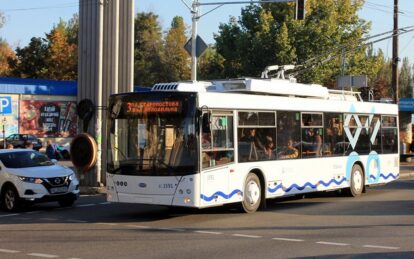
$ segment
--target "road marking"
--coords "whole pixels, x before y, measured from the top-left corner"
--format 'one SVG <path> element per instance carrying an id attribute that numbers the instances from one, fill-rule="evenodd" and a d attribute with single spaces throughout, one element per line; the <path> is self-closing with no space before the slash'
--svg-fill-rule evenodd
<path id="1" fill-rule="evenodd" d="M 69 220 L 65 220 L 66 222 L 79 223 L 86 223 L 89 221 L 79 220 L 67 219 Z"/>
<path id="2" fill-rule="evenodd" d="M 107 205 L 112 203 L 110 202 L 103 202 L 98 204 L 102 205 Z"/>
<path id="3" fill-rule="evenodd" d="M 116 226 L 119 224 L 113 223 L 109 223 L 99 222 L 94 224 L 103 225 Z"/>
<path id="4" fill-rule="evenodd" d="M 195 233 L 206 234 L 212 234 L 217 235 L 224 234 L 222 232 L 218 232 L 206 231 L 194 231 Z"/>
<path id="5" fill-rule="evenodd" d="M 282 241 L 297 242 L 302 242 L 305 241 L 301 239 L 297 239 L 283 238 L 279 238 L 275 237 L 277 238 L 271 238 L 274 240 Z"/>
<path id="6" fill-rule="evenodd" d="M 39 257 L 52 258 L 56 258 L 60 256 L 56 255 L 49 254 L 37 253 L 28 253 L 27 255 L 32 256 Z"/>
<path id="7" fill-rule="evenodd" d="M 364 245 L 363 247 L 368 248 L 374 248 L 385 249 L 396 250 L 400 249 L 400 247 L 396 247 L 384 246 L 368 245 Z"/>
<path id="8" fill-rule="evenodd" d="M 262 238 L 262 236 L 251 235 L 237 234 L 232 234 L 232 236 L 239 237 L 254 238 Z"/>
<path id="9" fill-rule="evenodd" d="M 40 211 L 32 211 L 28 212 L 25 212 L 25 214 L 33 214 L 40 213 Z"/>
<path id="10" fill-rule="evenodd" d="M 14 250 L 4 249 L 0 249 L 0 252 L 3 253 L 20 253 L 21 251 Z"/>
<path id="11" fill-rule="evenodd" d="M 348 246 L 351 244 L 344 243 L 328 242 L 322 241 L 316 242 L 318 244 L 328 245 L 341 246 Z"/>
<path id="12" fill-rule="evenodd" d="M 77 207 L 87 207 L 96 206 L 96 204 L 81 204 L 79 205 L 75 206 Z"/>
<path id="13" fill-rule="evenodd" d="M 127 225 L 128 227 L 139 228 L 146 229 L 150 229 L 151 227 L 139 225 Z"/>
<path id="14" fill-rule="evenodd" d="M 0 217 L 4 217 L 17 216 L 21 214 L 7 214 L 5 215 L 0 215 Z"/>
<path id="15" fill-rule="evenodd" d="M 156 228 L 159 230 L 172 231 L 176 231 L 181 232 L 186 231 L 182 229 L 170 228 Z"/>

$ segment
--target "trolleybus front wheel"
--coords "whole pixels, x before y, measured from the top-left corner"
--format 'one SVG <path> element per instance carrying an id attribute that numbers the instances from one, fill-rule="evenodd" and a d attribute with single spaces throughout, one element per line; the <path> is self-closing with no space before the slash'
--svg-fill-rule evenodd
<path id="1" fill-rule="evenodd" d="M 247 213 L 251 213 L 255 212 L 259 208 L 261 201 L 262 197 L 261 192 L 261 184 L 259 179 L 257 175 L 253 173 L 249 173 L 246 179 L 244 190 L 242 206 L 244 211 Z"/>
<path id="2" fill-rule="evenodd" d="M 349 189 L 346 190 L 346 194 L 352 197 L 356 197 L 361 195 L 364 190 L 364 174 L 363 170 L 360 165 L 356 164 L 352 167 L 352 169 L 350 181 L 350 185 Z"/>

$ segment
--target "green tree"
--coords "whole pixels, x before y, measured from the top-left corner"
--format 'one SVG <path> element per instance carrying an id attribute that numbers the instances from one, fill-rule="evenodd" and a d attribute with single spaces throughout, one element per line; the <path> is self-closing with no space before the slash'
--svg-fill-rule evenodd
<path id="1" fill-rule="evenodd" d="M 158 20 L 158 16 L 151 12 L 147 13 L 140 13 L 136 14 L 134 32 L 135 36 L 134 49 L 134 84 L 141 86 L 151 86 L 155 83 L 159 82 L 166 81 L 162 60 L 163 44 L 161 28 Z"/>
<path id="2" fill-rule="evenodd" d="M 189 80 L 191 76 L 190 65 L 189 59 L 190 57 L 186 51 L 185 52 L 184 46 L 187 41 L 185 24 L 182 17 L 176 16 L 171 23 L 171 27 L 167 33 L 165 38 L 164 51 L 164 57 L 163 62 L 165 69 L 165 76 L 169 82 L 170 81 Z"/>
<path id="3" fill-rule="evenodd" d="M 399 76 L 399 97 L 402 98 L 409 98 L 413 97 L 413 79 L 412 66 L 411 66 L 407 57 L 406 56 L 403 60 Z"/>
<path id="4" fill-rule="evenodd" d="M 48 45 L 47 52 L 45 59 L 45 69 L 41 71 L 43 78 L 58 80 L 77 80 L 77 44 L 69 42 L 68 28 L 66 23 L 62 20 L 51 31 L 47 36 Z"/>
<path id="5" fill-rule="evenodd" d="M 47 42 L 45 39 L 38 37 L 32 37 L 28 45 L 28 46 L 22 48 L 18 47 L 16 49 L 16 60 L 11 60 L 9 63 L 12 70 L 12 75 L 16 77 L 27 78 L 43 78 L 43 71 L 45 68 L 45 61 L 47 53 Z"/>
<path id="6" fill-rule="evenodd" d="M 368 53 L 367 48 L 361 45 L 362 40 L 369 30 L 370 24 L 359 18 L 357 12 L 363 5 L 363 0 L 328 0 L 324 1 L 308 0 L 306 4 L 307 16 L 304 21 L 294 20 L 295 5 L 290 3 L 251 5 L 243 9 L 240 19 L 231 18 L 228 24 L 220 24 L 219 33 L 215 35 L 217 51 L 225 58 L 225 77 L 243 76 L 258 76 L 266 66 L 275 64 L 280 65 L 295 63 L 302 66 L 297 78 L 303 82 L 322 83 L 326 85 L 334 85 L 336 76 L 340 74 L 342 67 L 342 57 L 346 57 L 346 73 L 360 74 L 369 73 L 373 78 L 380 66 L 375 56 L 367 60 Z"/>
<path id="7" fill-rule="evenodd" d="M 198 76 L 199 80 L 209 80 L 223 78 L 224 63 L 224 59 L 221 55 L 217 53 L 216 49 L 214 47 L 210 46 L 200 57 L 198 60 Z"/>

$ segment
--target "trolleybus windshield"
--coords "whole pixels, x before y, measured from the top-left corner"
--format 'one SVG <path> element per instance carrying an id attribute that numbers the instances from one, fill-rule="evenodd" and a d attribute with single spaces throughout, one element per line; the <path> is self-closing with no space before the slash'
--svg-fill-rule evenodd
<path id="1" fill-rule="evenodd" d="M 108 172 L 126 175 L 178 175 L 193 174 L 196 170 L 198 164 L 195 125 L 195 95 L 188 93 L 141 93 L 133 95 L 120 95 L 112 96 L 110 100 L 108 123 L 109 136 L 108 143 Z"/>

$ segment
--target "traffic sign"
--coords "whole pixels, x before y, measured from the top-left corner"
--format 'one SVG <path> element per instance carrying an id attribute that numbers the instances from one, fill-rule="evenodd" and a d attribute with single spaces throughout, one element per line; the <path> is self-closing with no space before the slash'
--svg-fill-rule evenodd
<path id="1" fill-rule="evenodd" d="M 196 56 L 197 58 L 201 56 L 203 53 L 208 47 L 208 46 L 203 40 L 200 36 L 197 36 L 196 41 Z M 192 38 L 190 38 L 187 42 L 184 47 L 186 51 L 190 54 L 191 57 L 192 53 Z"/>

